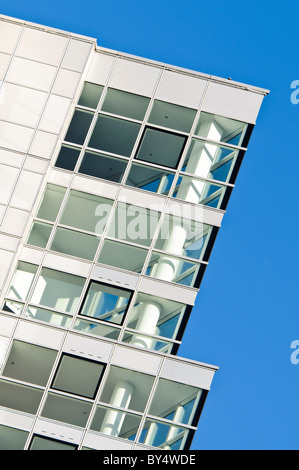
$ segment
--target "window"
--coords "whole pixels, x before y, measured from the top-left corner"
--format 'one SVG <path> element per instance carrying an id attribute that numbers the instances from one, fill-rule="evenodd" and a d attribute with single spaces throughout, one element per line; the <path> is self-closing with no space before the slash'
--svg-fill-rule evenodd
<path id="1" fill-rule="evenodd" d="M 223 117 L 206 113 L 205 112 L 201 112 L 197 126 L 195 132 L 196 135 L 212 140 L 227 143 L 232 145 L 241 146 L 244 138 L 245 133 L 248 127 L 246 123 Z"/>
<path id="2" fill-rule="evenodd" d="M 102 407 L 104 406 L 98 406 L 91 425 L 91 429 L 102 433 L 108 435 L 122 438 L 124 439 L 135 440 L 136 434 L 138 430 L 139 425 L 141 421 L 141 416 L 135 415 L 135 414 L 117 410 L 112 408 Z"/>
<path id="3" fill-rule="evenodd" d="M 144 444 L 169 450 L 179 450 L 184 449 L 184 446 L 189 433 L 189 429 L 182 428 L 165 423 L 154 420 L 147 419 L 144 425 L 139 441 Z"/>
<path id="4" fill-rule="evenodd" d="M 94 257 L 99 243 L 99 239 L 95 236 L 58 227 L 54 236 L 53 241 L 50 247 L 51 250 L 70 255 L 85 259 L 92 261 Z"/>
<path id="5" fill-rule="evenodd" d="M 222 208 L 222 204 L 225 193 L 227 189 L 225 186 L 219 184 L 213 183 L 184 175 L 180 175 L 177 181 L 176 188 L 171 196 L 185 201 L 204 205 L 215 208 Z"/>
<path id="6" fill-rule="evenodd" d="M 53 393 L 48 393 L 45 404 L 41 413 L 43 417 L 71 424 L 76 426 L 85 427 L 92 407 L 92 402 Z"/>
<path id="7" fill-rule="evenodd" d="M 8 290 L 8 297 L 18 300 L 26 300 L 34 279 L 38 266 L 23 262 L 19 262 L 10 286 Z"/>
<path id="8" fill-rule="evenodd" d="M 0 425 L 0 450 L 23 450 L 29 433 L 22 430 L 2 425 Z"/>
<path id="9" fill-rule="evenodd" d="M 56 161 L 55 166 L 61 168 L 72 171 L 76 168 L 75 167 L 80 154 L 80 149 L 76 147 L 73 147 L 69 145 L 62 145 Z"/>
<path id="10" fill-rule="evenodd" d="M 72 119 L 65 137 L 65 140 L 72 143 L 83 145 L 93 118 L 94 113 L 79 109 L 75 109 Z"/>
<path id="11" fill-rule="evenodd" d="M 83 158 L 81 165 L 79 169 L 79 173 L 80 173 L 111 181 L 118 183 L 121 182 L 123 175 L 127 165 L 127 160 L 121 159 L 90 151 L 86 151 Z"/>
<path id="12" fill-rule="evenodd" d="M 95 318 L 104 321 L 118 324 L 122 323 L 125 314 L 132 294 L 132 292 L 127 290 L 94 282 L 91 282 L 81 309 L 80 312 L 81 315 Z"/>
<path id="13" fill-rule="evenodd" d="M 184 132 L 189 133 L 191 129 L 196 113 L 196 110 L 161 101 L 156 100 L 155 102 L 148 121 L 153 124 L 173 129 Z"/>
<path id="14" fill-rule="evenodd" d="M 184 259 L 158 253 L 153 251 L 152 255 L 147 267 L 146 275 L 165 281 L 172 282 L 191 287 L 194 287 L 198 282 L 198 274 L 201 267 L 203 269 L 199 263 L 195 263 Z"/>
<path id="15" fill-rule="evenodd" d="M 156 168 L 144 165 L 137 164 L 133 164 L 130 171 L 126 181 L 126 185 L 142 189 L 148 191 L 160 194 L 167 195 L 170 189 L 174 178 L 174 174 L 163 170 L 160 168 Z"/>
<path id="16" fill-rule="evenodd" d="M 86 398 L 94 398 L 98 386 L 104 369 L 104 365 L 95 361 L 68 355 L 63 353 L 51 386 L 54 389 L 85 397 Z"/>
<path id="17" fill-rule="evenodd" d="M 43 390 L 11 382 L 4 380 L 0 380 L 0 406 L 2 406 L 25 412 L 25 413 L 36 414 L 39 405 L 43 394 Z"/>
<path id="18" fill-rule="evenodd" d="M 97 262 L 119 268 L 135 272 L 140 273 L 143 267 L 147 254 L 147 250 L 130 245 L 122 243 L 109 240 L 105 240 Z"/>
<path id="19" fill-rule="evenodd" d="M 37 214 L 38 218 L 53 222 L 56 220 L 60 207 L 66 191 L 66 188 L 50 184 L 48 184 L 45 191 L 40 207 Z"/>
<path id="20" fill-rule="evenodd" d="M 125 92 L 120 90 L 109 88 L 107 94 L 102 107 L 102 111 L 104 111 L 113 114 L 119 115 L 138 120 L 143 120 L 145 114 L 149 103 L 149 98 L 131 93 Z"/>
<path id="21" fill-rule="evenodd" d="M 97 108 L 98 104 L 102 94 L 103 88 L 103 86 L 88 82 L 84 82 L 84 86 L 79 99 L 78 101 L 78 105 L 95 109 Z"/>
<path id="22" fill-rule="evenodd" d="M 77 446 L 73 444 L 64 442 L 46 437 L 42 436 L 34 435 L 30 444 L 29 449 L 30 450 L 76 450 Z"/>

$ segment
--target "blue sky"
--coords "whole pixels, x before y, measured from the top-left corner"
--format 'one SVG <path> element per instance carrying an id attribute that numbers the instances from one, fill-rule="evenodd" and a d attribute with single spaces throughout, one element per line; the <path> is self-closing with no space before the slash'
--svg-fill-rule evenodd
<path id="1" fill-rule="evenodd" d="M 37 1 L 1 0 L 0 13 L 6 15 L 96 38 L 101 46 L 246 83 L 272 90 L 264 102 L 218 237 L 178 355 L 220 366 L 201 418 L 198 431 L 192 445 L 193 449 L 299 449 L 299 417 L 298 391 L 299 383 L 299 366 L 291 362 L 291 343 L 299 338 L 298 285 L 298 216 L 299 104 L 291 103 L 291 82 L 299 80 L 298 59 L 298 30 L 297 1 L 284 2 L 273 0 L 249 0 L 245 2 L 234 0 L 206 2 L 199 0 L 150 0 L 146 2 L 118 0 L 89 0 Z"/>

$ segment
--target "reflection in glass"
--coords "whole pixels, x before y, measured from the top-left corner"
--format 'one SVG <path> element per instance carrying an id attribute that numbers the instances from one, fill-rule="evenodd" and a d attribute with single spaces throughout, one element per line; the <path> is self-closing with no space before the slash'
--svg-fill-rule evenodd
<path id="1" fill-rule="evenodd" d="M 28 238 L 27 243 L 38 247 L 45 248 L 46 246 L 51 233 L 52 229 L 53 226 L 45 223 L 39 222 L 34 222 L 32 226 L 30 234 Z"/>
<path id="2" fill-rule="evenodd" d="M 170 425 L 166 423 L 148 419 L 145 423 L 140 437 L 139 442 L 152 446 L 161 448 L 167 450 L 179 450 L 184 449 L 184 445 L 186 441 L 189 431 L 188 429 L 182 428 L 176 426 Z"/>
<path id="3" fill-rule="evenodd" d="M 243 122 L 219 116 L 201 112 L 195 133 L 197 135 L 208 139 L 227 143 L 232 145 L 241 146 L 247 128 L 247 124 Z"/>
<path id="4" fill-rule="evenodd" d="M 54 311 L 36 307 L 30 305 L 27 310 L 25 316 L 33 319 L 51 324 L 64 327 L 69 328 L 72 321 L 72 317 L 55 312 Z"/>
<path id="5" fill-rule="evenodd" d="M 37 214 L 37 217 L 43 219 L 54 222 L 57 216 L 64 196 L 66 191 L 66 188 L 59 186 L 48 184 L 45 191 L 40 207 Z"/>
<path id="6" fill-rule="evenodd" d="M 21 314 L 23 310 L 24 304 L 5 299 L 3 303 L 2 310 L 5 311 L 18 315 L 20 315 Z"/>
<path id="7" fill-rule="evenodd" d="M 150 260 L 148 266 L 146 274 L 152 277 L 170 282 L 172 282 L 191 287 L 195 286 L 200 265 L 198 263 L 190 262 L 186 260 L 174 257 L 153 252 Z"/>
<path id="8" fill-rule="evenodd" d="M 141 419 L 141 417 L 134 414 L 107 408 L 102 406 L 98 406 L 91 425 L 91 429 L 102 433 L 108 435 L 122 438 L 124 439 L 135 440 L 136 435 Z"/>
<path id="9" fill-rule="evenodd" d="M 18 300 L 26 300 L 34 279 L 38 266 L 23 262 L 19 262 L 8 291 L 8 297 Z"/>
<path id="10" fill-rule="evenodd" d="M 116 328 L 110 327 L 107 326 L 100 323 L 97 323 L 79 319 L 77 319 L 73 328 L 76 330 L 94 335 L 116 340 L 118 339 L 120 330 Z"/>
<path id="11" fill-rule="evenodd" d="M 84 86 L 79 99 L 78 102 L 79 105 L 91 108 L 96 109 L 100 98 L 104 87 L 103 86 L 88 82 L 84 82 Z"/>
<path id="12" fill-rule="evenodd" d="M 155 193 L 167 195 L 171 187 L 174 177 L 174 173 L 169 173 L 160 169 L 151 167 L 145 165 L 133 164 L 131 168 L 130 172 L 126 181 L 126 185 L 138 188 Z"/>
<path id="13" fill-rule="evenodd" d="M 223 197 L 226 189 L 224 186 L 195 178 L 190 177 L 188 176 L 180 175 L 177 181 L 176 187 L 171 197 L 173 197 L 197 204 L 200 204 L 215 208 L 221 208 Z"/>

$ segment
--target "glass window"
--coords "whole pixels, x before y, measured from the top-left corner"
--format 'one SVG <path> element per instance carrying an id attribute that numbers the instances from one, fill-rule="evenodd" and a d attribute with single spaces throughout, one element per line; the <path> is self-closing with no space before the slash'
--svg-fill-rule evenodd
<path id="1" fill-rule="evenodd" d="M 72 317 L 65 315 L 49 310 L 32 306 L 29 306 L 26 312 L 25 316 L 36 320 L 48 323 L 59 326 L 63 326 L 64 327 L 69 328 L 72 321 Z"/>
<path id="2" fill-rule="evenodd" d="M 111 339 L 117 340 L 119 336 L 120 330 L 116 328 L 104 325 L 100 323 L 97 323 L 79 319 L 77 319 L 73 328 L 76 330 L 94 335 L 104 337 Z"/>
<path id="3" fill-rule="evenodd" d="M 140 128 L 139 124 L 121 119 L 103 115 L 99 115 L 94 129 L 88 145 L 90 147 L 104 151 L 129 157 L 131 153 L 137 137 Z"/>
<path id="4" fill-rule="evenodd" d="M 35 435 L 33 437 L 29 447 L 29 450 L 76 450 L 77 446 L 70 443 L 63 442 L 58 440 L 48 438 L 43 436 L 39 436 Z"/>
<path id="5" fill-rule="evenodd" d="M 115 407 L 119 407 L 141 412 L 143 412 L 149 397 L 155 378 L 154 376 L 149 375 L 131 370 L 125 369 L 119 367 L 111 366 L 105 385 L 100 397 L 100 401 L 111 405 Z"/>
<path id="6" fill-rule="evenodd" d="M 149 167 L 145 165 L 133 164 L 130 171 L 126 181 L 126 185 L 138 188 L 155 193 L 167 195 L 171 187 L 174 177 L 174 173 L 169 173 L 165 171 L 158 168 Z"/>
<path id="7" fill-rule="evenodd" d="M 94 257 L 99 243 L 99 239 L 95 236 L 62 228 L 58 227 L 52 242 L 50 249 L 57 252 L 74 256 L 92 261 Z"/>
<path id="8" fill-rule="evenodd" d="M 34 279 L 38 266 L 23 262 L 19 262 L 16 270 L 13 277 L 10 287 L 8 291 L 8 297 L 18 300 L 26 300 Z"/>
<path id="9" fill-rule="evenodd" d="M 43 394 L 43 390 L 42 390 L 3 380 L 0 380 L 0 406 L 2 406 L 25 412 L 27 413 L 36 414 L 39 405 Z"/>
<path id="10" fill-rule="evenodd" d="M 84 82 L 84 86 L 79 99 L 78 102 L 79 105 L 91 108 L 96 109 L 102 93 L 104 87 L 103 86 L 88 82 Z"/>
<path id="11" fill-rule="evenodd" d="M 57 309 L 63 312 L 74 313 L 77 307 L 82 291 L 85 282 L 84 278 L 66 273 L 57 271 L 47 268 L 43 268 L 33 293 L 31 300 L 32 303 L 44 305 L 46 307 Z"/>
<path id="12" fill-rule="evenodd" d="M 31 231 L 28 238 L 27 243 L 38 247 L 45 248 L 46 246 L 51 233 L 52 229 L 53 226 L 45 223 L 39 222 L 34 222 L 32 226 Z"/>
<path id="13" fill-rule="evenodd" d="M 94 115 L 92 112 L 85 111 L 80 109 L 76 109 L 74 113 L 65 138 L 66 141 L 78 144 L 83 145 L 91 123 Z"/>
<path id="14" fill-rule="evenodd" d="M 150 100 L 146 97 L 130 93 L 115 89 L 109 88 L 104 103 L 101 110 L 113 114 L 119 115 L 138 120 L 143 120 Z"/>
<path id="15" fill-rule="evenodd" d="M 32 383 L 38 385 L 45 386 L 49 377 L 57 355 L 57 351 L 47 348 L 15 340 L 13 344 L 3 371 L 3 375 L 14 379 Z"/>
<path id="16" fill-rule="evenodd" d="M 173 197 L 197 204 L 202 204 L 211 207 L 217 208 L 221 208 L 221 206 L 226 188 L 221 185 L 190 177 L 181 175 L 178 179 L 176 187 L 172 196 Z"/>
<path id="17" fill-rule="evenodd" d="M 140 273 L 143 267 L 147 254 L 147 250 L 139 248 L 134 246 L 108 240 L 105 240 L 103 247 L 99 256 L 98 261 L 100 263 L 119 268 L 131 271 Z"/>
<path id="18" fill-rule="evenodd" d="M 247 127 L 246 123 L 223 117 L 202 112 L 200 115 L 198 123 L 196 129 L 195 134 L 199 136 L 204 137 L 211 140 L 228 143 L 234 145 L 241 146 Z"/>
<path id="19" fill-rule="evenodd" d="M 89 152 L 85 152 L 79 171 L 81 173 L 99 178 L 104 179 L 118 183 L 120 183 L 127 165 L 127 160 L 123 160 L 119 158 L 116 158 L 102 154 L 97 153 L 88 151 Z"/>
<path id="20" fill-rule="evenodd" d="M 92 403 L 90 402 L 79 399 L 66 396 L 60 395 L 53 393 L 49 393 L 47 397 L 46 401 L 41 414 L 43 417 L 63 422 L 77 426 L 85 427 L 92 407 Z"/>
<path id="21" fill-rule="evenodd" d="M 79 314 L 118 324 L 121 324 L 122 321 L 127 309 L 132 293 L 131 291 L 115 287 L 94 282 L 91 282 L 81 310 Z"/>
<path id="22" fill-rule="evenodd" d="M 149 410 L 149 414 L 167 419 L 177 423 L 188 425 L 192 425 L 192 424 L 202 390 L 194 387 L 177 382 L 170 381 L 165 379 L 160 379 L 156 390 Z"/>
<path id="23" fill-rule="evenodd" d="M 156 100 L 154 103 L 153 108 L 150 114 L 149 121 L 150 123 L 184 132 L 189 133 L 191 129 L 196 113 L 196 110 L 161 101 Z"/>
<path id="24" fill-rule="evenodd" d="M 122 340 L 123 342 L 134 345 L 134 346 L 138 346 L 156 351 L 162 352 L 163 353 L 167 353 L 171 354 L 173 347 L 174 346 L 172 342 L 166 341 L 158 340 L 146 335 L 136 334 L 126 331 Z"/>
<path id="25" fill-rule="evenodd" d="M 186 142 L 186 137 L 169 132 L 150 128 L 146 128 L 144 133 L 137 153 L 135 158 L 139 160 L 172 168 L 176 168 L 177 166 Z"/>
<path id="26" fill-rule="evenodd" d="M 29 433 L 22 430 L 9 427 L 8 426 L 0 425 L 0 450 L 23 450 Z"/>
<path id="27" fill-rule="evenodd" d="M 146 246 L 150 245 L 156 229 L 160 215 L 158 212 L 139 206 L 131 205 L 120 202 L 118 204 L 112 220 L 108 229 L 108 236 L 133 243 L 135 243 Z"/>
<path id="28" fill-rule="evenodd" d="M 142 417 L 122 411 L 107 408 L 102 406 L 98 406 L 91 425 L 91 429 L 102 433 L 108 435 L 122 438 L 124 439 L 135 440 L 136 434 Z"/>
<path id="29" fill-rule="evenodd" d="M 145 423 L 140 437 L 139 442 L 152 446 L 161 448 L 162 449 L 173 450 L 177 450 L 184 449 L 184 447 L 189 431 L 188 429 L 181 428 L 176 426 L 170 425 L 166 423 L 148 419 Z"/>
<path id="30" fill-rule="evenodd" d="M 104 369 L 104 365 L 95 361 L 84 359 L 66 354 L 62 354 L 54 379 L 51 386 L 54 389 L 82 396 L 86 398 L 94 398 L 98 386 Z"/>
<path id="31" fill-rule="evenodd" d="M 37 217 L 43 219 L 54 222 L 56 219 L 64 196 L 66 191 L 66 188 L 50 184 L 48 184 L 45 191 L 40 207 L 37 214 Z"/>
<path id="32" fill-rule="evenodd" d="M 80 149 L 66 145 L 62 145 L 56 161 L 55 166 L 61 168 L 73 171 L 75 168 L 78 159 L 80 154 Z"/>
<path id="33" fill-rule="evenodd" d="M 21 303 L 16 302 L 5 299 L 4 304 L 3 302 L 2 310 L 5 311 L 18 315 L 19 315 L 22 313 L 24 305 Z"/>
<path id="34" fill-rule="evenodd" d="M 199 264 L 187 261 L 183 259 L 172 257 L 174 256 L 163 255 L 153 252 L 147 268 L 147 275 L 158 279 L 176 283 L 187 286 L 191 287 L 195 286 L 197 280 L 197 276 L 199 271 Z"/>

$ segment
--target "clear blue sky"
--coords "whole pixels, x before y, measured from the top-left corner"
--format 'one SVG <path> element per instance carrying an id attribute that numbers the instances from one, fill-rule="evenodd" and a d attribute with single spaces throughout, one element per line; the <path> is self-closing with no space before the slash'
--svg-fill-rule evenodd
<path id="1" fill-rule="evenodd" d="M 298 281 L 298 235 L 299 105 L 291 104 L 291 82 L 299 80 L 298 57 L 298 3 L 293 0 L 249 0 L 242 2 L 235 0 L 149 0 L 145 2 L 118 0 L 54 0 L 50 2 L 10 0 L 1 0 L 0 13 L 41 24 L 97 38 L 99 45 L 132 54 L 270 89 L 271 93 L 265 100 L 220 231 L 197 300 L 197 306 L 193 310 L 179 355 L 219 366 L 193 445 L 193 449 L 299 449 L 299 366 L 291 363 L 291 343 L 299 338 Z"/>

